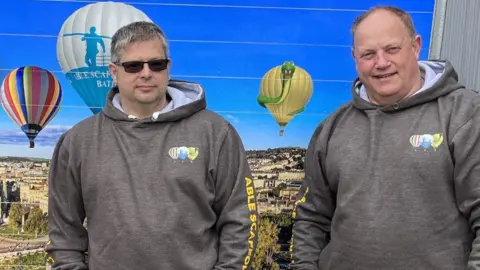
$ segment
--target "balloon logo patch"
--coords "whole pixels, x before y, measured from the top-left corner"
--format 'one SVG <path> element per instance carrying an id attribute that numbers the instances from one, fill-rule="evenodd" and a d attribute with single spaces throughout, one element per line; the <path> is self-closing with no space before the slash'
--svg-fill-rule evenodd
<path id="1" fill-rule="evenodd" d="M 439 146 L 440 146 L 444 139 L 443 134 L 441 133 L 431 135 L 431 134 L 416 135 L 412 135 L 409 140 L 411 145 L 414 147 L 415 151 L 417 151 L 417 149 L 422 149 L 425 151 L 430 148 L 433 148 L 435 152 Z"/>
<path id="2" fill-rule="evenodd" d="M 194 147 L 190 147 L 183 146 L 179 147 L 173 147 L 169 149 L 168 153 L 171 158 L 175 160 L 179 160 L 183 162 L 184 161 L 189 160 L 192 162 L 198 157 L 199 153 L 199 149 Z"/>

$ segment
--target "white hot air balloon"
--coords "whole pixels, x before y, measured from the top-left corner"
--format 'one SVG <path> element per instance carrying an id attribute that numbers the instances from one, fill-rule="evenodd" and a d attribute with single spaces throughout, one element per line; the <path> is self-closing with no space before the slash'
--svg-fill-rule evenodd
<path id="1" fill-rule="evenodd" d="M 113 85 L 113 81 L 108 69 L 108 65 L 110 61 L 110 52 L 111 38 L 118 29 L 130 23 L 137 21 L 153 22 L 144 12 L 130 5 L 117 2 L 98 2 L 93 4 L 89 4 L 77 10 L 66 19 L 61 28 L 57 41 L 57 58 L 64 74 L 72 86 L 94 114 L 101 111 L 105 103 L 107 93 Z"/>

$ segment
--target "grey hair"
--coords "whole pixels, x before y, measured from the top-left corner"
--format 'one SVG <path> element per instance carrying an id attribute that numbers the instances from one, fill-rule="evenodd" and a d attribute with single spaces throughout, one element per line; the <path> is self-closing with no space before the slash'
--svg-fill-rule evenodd
<path id="1" fill-rule="evenodd" d="M 407 12 L 397 7 L 391 6 L 383 6 L 379 5 L 372 8 L 362 14 L 356 18 L 351 28 L 351 35 L 355 36 L 356 31 L 361 22 L 369 16 L 375 12 L 381 10 L 389 12 L 394 15 L 398 17 L 403 23 L 411 39 L 415 39 L 416 33 L 417 35 L 412 18 Z"/>
<path id="2" fill-rule="evenodd" d="M 148 41 L 157 38 L 161 40 L 165 55 L 168 60 L 169 56 L 169 50 L 168 41 L 162 29 L 161 29 L 155 24 L 150 22 L 142 21 L 137 21 L 124 26 L 119 29 L 115 33 L 112 38 L 110 51 L 112 63 L 118 63 L 123 53 L 126 46 L 131 43 L 139 41 Z"/>

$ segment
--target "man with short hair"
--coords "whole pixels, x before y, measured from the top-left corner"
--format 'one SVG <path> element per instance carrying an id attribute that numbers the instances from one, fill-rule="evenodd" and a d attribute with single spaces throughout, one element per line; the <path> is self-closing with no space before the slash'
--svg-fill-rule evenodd
<path id="1" fill-rule="evenodd" d="M 46 250 L 54 260 L 53 269 L 127 270 L 138 269 L 166 270 L 247 269 L 251 265 L 257 244 L 258 216 L 252 179 L 243 144 L 233 126 L 215 113 L 206 109 L 205 92 L 200 84 L 169 79 L 170 61 L 166 36 L 154 23 L 136 22 L 120 28 L 112 38 L 110 71 L 116 86 L 108 93 L 107 103 L 102 112 L 82 121 L 61 136 L 54 151 L 49 178 L 49 232 L 50 242 Z M 88 218 L 88 232 L 81 224 Z M 88 265 L 84 255 L 88 250 Z"/>
<path id="2" fill-rule="evenodd" d="M 354 41 L 352 52 L 359 78 L 354 81 L 352 89 L 353 101 L 339 108 L 319 125 L 313 135 L 306 153 L 306 176 L 296 204 L 292 243 L 292 265 L 294 269 L 310 270 L 317 269 L 325 270 L 420 269 L 453 270 L 480 269 L 480 183 L 480 95 L 459 84 L 457 74 L 449 61 L 418 61 L 422 40 L 415 32 L 410 16 L 402 10 L 392 7 L 376 7 L 359 17 L 352 30 Z"/>

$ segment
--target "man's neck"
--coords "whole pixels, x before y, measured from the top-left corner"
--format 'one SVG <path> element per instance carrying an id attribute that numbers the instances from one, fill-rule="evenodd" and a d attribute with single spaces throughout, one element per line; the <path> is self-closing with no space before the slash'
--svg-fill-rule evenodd
<path id="1" fill-rule="evenodd" d="M 135 116 L 138 119 L 144 119 L 150 117 L 156 112 L 160 111 L 166 107 L 168 103 L 167 97 L 163 96 L 165 97 L 160 98 L 154 102 L 149 104 L 143 104 L 136 102 L 122 102 L 122 97 L 120 97 L 120 103 L 122 107 L 122 108 L 126 114 Z"/>

